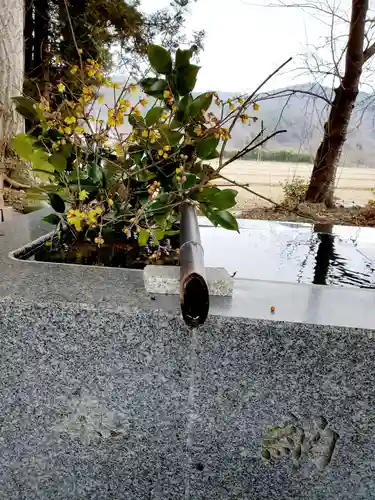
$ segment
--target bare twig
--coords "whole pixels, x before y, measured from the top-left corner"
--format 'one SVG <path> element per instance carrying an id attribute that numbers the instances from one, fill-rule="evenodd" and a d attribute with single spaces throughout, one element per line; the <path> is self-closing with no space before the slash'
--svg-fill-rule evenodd
<path id="1" fill-rule="evenodd" d="M 265 84 L 292 60 L 292 56 L 283 63 L 274 71 L 263 80 L 262 82 L 244 102 L 238 109 L 229 114 L 226 118 L 226 120 L 231 117 L 235 114 L 235 116 L 229 128 L 229 134 L 230 134 L 240 116 L 247 107 L 251 102 L 254 97 Z M 219 169 L 223 168 L 222 165 L 224 152 L 228 139 L 223 141 L 220 153 L 219 162 Z"/>

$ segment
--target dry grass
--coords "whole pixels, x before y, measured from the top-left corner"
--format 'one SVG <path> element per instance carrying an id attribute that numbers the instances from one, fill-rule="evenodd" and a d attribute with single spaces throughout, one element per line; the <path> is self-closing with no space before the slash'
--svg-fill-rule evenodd
<path id="1" fill-rule="evenodd" d="M 248 184 L 250 188 L 269 198 L 280 204 L 283 200 L 283 192 L 281 184 L 287 181 L 291 181 L 294 177 L 298 176 L 308 181 L 311 173 L 312 165 L 299 163 L 260 162 L 239 160 L 231 164 L 223 170 L 223 175 L 234 180 L 239 183 Z M 372 196 L 370 189 L 375 186 L 375 169 L 360 167 L 340 167 L 338 170 L 336 188 L 335 193 L 338 199 L 346 204 L 364 206 Z M 238 202 L 238 209 L 246 211 L 251 208 L 267 206 L 267 203 L 242 189 L 239 189 Z"/>

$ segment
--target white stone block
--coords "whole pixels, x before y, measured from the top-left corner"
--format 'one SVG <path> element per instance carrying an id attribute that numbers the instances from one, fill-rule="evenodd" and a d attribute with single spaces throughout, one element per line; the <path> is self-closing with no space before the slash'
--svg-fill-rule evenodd
<path id="1" fill-rule="evenodd" d="M 157 294 L 175 294 L 179 295 L 180 291 L 180 266 L 147 265 L 143 271 L 145 287 L 147 292 Z M 231 296 L 233 291 L 233 280 L 224 268 L 215 268 L 210 267 L 205 268 L 207 285 L 211 296 Z"/>

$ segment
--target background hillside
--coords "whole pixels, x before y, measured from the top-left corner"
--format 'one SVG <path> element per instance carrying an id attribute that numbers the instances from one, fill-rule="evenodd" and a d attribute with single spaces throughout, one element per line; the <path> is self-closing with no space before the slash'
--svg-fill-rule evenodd
<path id="1" fill-rule="evenodd" d="M 276 129 L 287 129 L 286 133 L 277 136 L 265 145 L 265 150 L 289 150 L 314 155 L 322 136 L 322 128 L 327 115 L 327 105 L 324 100 L 301 92 L 308 92 L 312 90 L 310 85 L 301 85 L 282 89 L 278 89 L 259 95 L 260 110 L 255 114 L 259 119 L 257 123 L 249 125 L 237 124 L 228 145 L 228 149 L 238 149 L 242 147 L 259 132 L 261 119 L 268 134 Z M 357 100 L 357 105 L 350 124 L 350 129 L 341 160 L 342 166 L 360 166 L 375 167 L 375 95 L 361 92 Z M 106 106 L 112 107 L 114 100 L 114 93 L 112 89 L 104 88 L 101 92 L 105 100 L 105 104 L 100 106 L 96 103 L 94 110 L 96 115 L 100 112 L 101 118 L 106 119 Z M 313 92 L 318 95 L 324 95 L 330 98 L 330 89 L 314 87 Z M 219 92 L 221 98 L 225 100 L 234 96 L 234 93 L 224 92 Z M 129 99 L 134 102 L 139 98 L 139 93 L 135 92 Z M 122 132 L 126 131 L 127 127 L 123 126 Z M 120 91 L 115 91 L 116 97 Z M 212 111 L 218 108 L 213 106 Z M 118 77 L 117 81 L 123 83 Z"/>

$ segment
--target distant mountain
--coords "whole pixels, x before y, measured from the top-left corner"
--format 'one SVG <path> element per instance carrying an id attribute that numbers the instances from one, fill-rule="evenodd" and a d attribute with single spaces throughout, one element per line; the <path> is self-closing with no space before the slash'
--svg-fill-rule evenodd
<path id="1" fill-rule="evenodd" d="M 260 131 L 261 121 L 263 121 L 267 135 L 277 129 L 287 129 L 286 133 L 277 136 L 269 141 L 264 148 L 268 150 L 277 150 L 284 149 L 314 154 L 322 137 L 322 129 L 328 113 L 328 105 L 321 97 L 330 98 L 331 90 L 320 86 L 313 88 L 309 85 L 301 85 L 272 91 L 259 95 L 260 110 L 250 114 L 257 117 L 258 121 L 249 125 L 237 124 L 232 133 L 232 138 L 228 144 L 228 149 L 240 149 Z M 375 95 L 360 92 L 349 128 L 348 138 L 343 151 L 341 164 L 346 165 L 375 167 Z M 119 90 L 104 88 L 101 92 L 107 106 L 111 106 L 119 94 Z M 94 111 L 96 115 L 100 110 L 101 118 L 106 119 L 106 108 L 95 103 Z M 234 97 L 235 93 L 219 92 L 221 99 L 226 99 Z M 131 96 L 125 97 L 133 102 L 138 101 L 139 91 Z M 214 113 L 217 108 L 214 104 L 211 109 Z M 128 130 L 125 125 L 123 131 Z"/>

